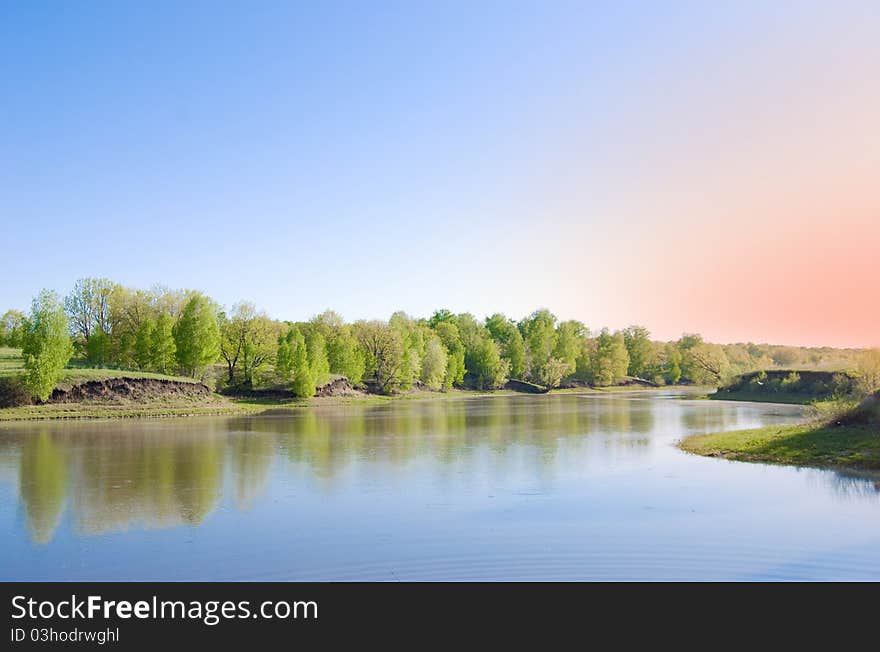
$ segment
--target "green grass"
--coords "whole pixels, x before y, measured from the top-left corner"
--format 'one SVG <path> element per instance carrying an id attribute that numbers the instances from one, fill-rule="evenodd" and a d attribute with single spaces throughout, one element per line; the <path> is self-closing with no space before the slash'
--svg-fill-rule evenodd
<path id="1" fill-rule="evenodd" d="M 192 378 L 131 370 L 79 367 L 74 364 L 62 370 L 56 387 L 67 389 L 75 385 L 92 380 L 103 380 L 120 377 L 161 379 L 195 383 L 199 381 Z M 11 377 L 23 374 L 25 370 L 21 350 L 5 347 L 0 347 L 0 377 Z"/>
<path id="2" fill-rule="evenodd" d="M 764 392 L 735 391 L 731 392 L 726 392 L 722 394 L 714 393 L 710 395 L 710 399 L 715 400 L 725 400 L 776 403 L 809 405 L 816 401 L 816 397 L 806 394 L 779 392 L 772 393 Z"/>
<path id="3" fill-rule="evenodd" d="M 769 426 L 757 429 L 692 436 L 679 443 L 681 450 L 700 455 L 741 461 L 825 468 L 844 468 L 866 470 L 880 470 L 880 425 L 870 424 L 833 426 L 814 423 L 808 423 L 790 426 Z"/>
<path id="4" fill-rule="evenodd" d="M 15 349 L 7 347 L 0 347 L 0 377 L 7 377 L 17 375 L 24 372 L 23 361 L 21 354 L 21 349 Z"/>
<path id="5" fill-rule="evenodd" d="M 157 373 L 127 370 L 84 368 L 69 368 L 62 371 L 57 387 L 67 389 L 75 385 L 93 380 L 102 380 L 125 377 L 130 378 L 142 378 L 172 380 L 180 382 L 197 383 L 198 380 L 188 377 L 166 375 Z"/>

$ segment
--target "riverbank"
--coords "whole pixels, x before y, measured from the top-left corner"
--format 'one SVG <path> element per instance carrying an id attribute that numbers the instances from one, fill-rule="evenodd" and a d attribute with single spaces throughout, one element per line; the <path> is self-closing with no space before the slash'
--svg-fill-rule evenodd
<path id="1" fill-rule="evenodd" d="M 678 446 L 686 452 L 709 457 L 716 457 L 739 461 L 836 469 L 880 471 L 880 392 L 867 398 L 857 407 L 830 419 L 789 426 L 769 426 L 757 429 L 697 435 L 684 439 Z"/>
<path id="2" fill-rule="evenodd" d="M 143 403 L 128 403 L 118 404 L 96 401 L 87 401 L 76 403 L 51 403 L 0 408 L 0 422 L 48 420 L 156 418 L 210 416 L 241 416 L 252 415 L 275 416 L 295 413 L 309 407 L 345 405 L 378 405 L 391 402 L 425 400 L 440 401 L 506 396 L 547 396 L 580 394 L 589 395 L 632 393 L 655 393 L 661 390 L 675 390 L 688 389 L 698 393 L 704 389 L 690 386 L 672 386 L 660 388 L 626 386 L 628 387 L 559 389 L 543 394 L 529 394 L 506 389 L 486 391 L 459 389 L 442 392 L 419 390 L 389 396 L 363 393 L 349 396 L 318 396 L 306 399 L 271 397 L 230 397 L 214 393 L 201 399 L 187 398 L 179 399 L 169 398 Z"/>

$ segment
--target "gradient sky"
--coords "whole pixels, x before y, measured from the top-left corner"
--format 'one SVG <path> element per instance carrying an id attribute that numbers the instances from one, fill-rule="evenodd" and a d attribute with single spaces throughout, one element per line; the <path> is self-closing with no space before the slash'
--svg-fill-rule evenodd
<path id="1" fill-rule="evenodd" d="M 698 331 L 711 340 L 849 346 L 880 344 L 880 2 L 438 2 L 432 3 L 0 2 L 0 308 L 25 308 L 42 286 L 67 293 L 77 276 L 105 276 L 137 288 L 159 284 L 202 289 L 226 305 L 246 297 L 278 319 L 304 319 L 331 306 L 349 319 L 387 316 L 397 308 L 424 317 L 440 306 L 481 316 L 499 310 L 518 317 L 542 306 L 595 328 L 645 324 L 658 339 Z"/>

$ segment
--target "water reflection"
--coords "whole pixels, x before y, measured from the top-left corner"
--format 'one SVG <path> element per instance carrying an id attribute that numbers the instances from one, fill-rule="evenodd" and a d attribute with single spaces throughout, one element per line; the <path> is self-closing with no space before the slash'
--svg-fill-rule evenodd
<path id="1" fill-rule="evenodd" d="M 19 491 L 27 516 L 28 528 L 34 541 L 44 543 L 50 540 L 60 520 L 66 500 L 68 481 L 68 460 L 65 455 L 65 448 L 57 444 L 44 428 L 42 431 L 24 441 L 20 460 Z"/>
<path id="2" fill-rule="evenodd" d="M 226 495 L 238 510 L 249 510 L 272 487 L 274 472 L 282 478 L 308 475 L 320 491 L 331 492 L 353 466 L 371 475 L 393 474 L 416 462 L 430 464 L 430 473 L 443 487 L 487 477 L 503 477 L 513 465 L 526 466 L 526 475 L 545 487 L 553 483 L 561 463 L 612 464 L 622 459 L 634 464 L 654 449 L 658 436 L 673 437 L 688 433 L 759 425 L 766 414 L 704 401 L 689 402 L 569 395 L 399 402 L 374 406 L 349 406 L 304 410 L 289 416 L 159 421 L 13 425 L 0 430 L 0 458 L 3 470 L 17 467 L 19 501 L 31 540 L 42 545 L 52 541 L 67 511 L 78 534 L 95 535 L 138 528 L 166 528 L 201 524 L 215 513 Z M 872 485 L 861 480 L 859 492 Z"/>

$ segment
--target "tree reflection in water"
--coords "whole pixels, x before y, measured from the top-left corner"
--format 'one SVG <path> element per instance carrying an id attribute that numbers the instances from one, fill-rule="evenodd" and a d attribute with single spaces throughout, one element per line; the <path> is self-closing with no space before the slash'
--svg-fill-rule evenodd
<path id="1" fill-rule="evenodd" d="M 4 469 L 17 466 L 19 495 L 32 541 L 44 544 L 52 539 L 68 507 L 77 532 L 92 535 L 133 528 L 163 528 L 204 523 L 228 495 L 237 509 L 250 509 L 266 491 L 273 471 L 291 478 L 309 476 L 318 490 L 331 493 L 353 469 L 363 477 L 388 478 L 402 473 L 407 465 L 430 461 L 432 480 L 447 486 L 489 480 L 503 485 L 506 475 L 524 468 L 539 490 L 555 483 L 559 465 L 574 459 L 600 464 L 647 454 L 656 432 L 698 432 L 743 427 L 742 410 L 700 400 L 686 409 L 674 401 L 643 400 L 609 396 L 554 395 L 535 398 L 514 396 L 402 401 L 378 405 L 321 406 L 282 416 L 122 422 L 19 424 L 0 432 L 0 456 Z"/>

